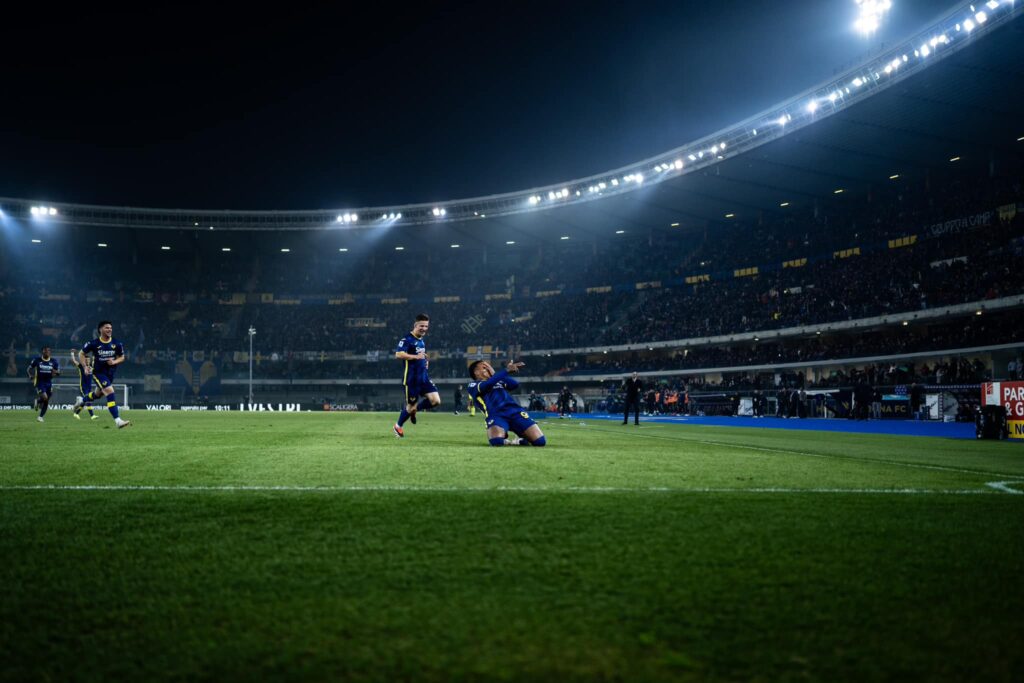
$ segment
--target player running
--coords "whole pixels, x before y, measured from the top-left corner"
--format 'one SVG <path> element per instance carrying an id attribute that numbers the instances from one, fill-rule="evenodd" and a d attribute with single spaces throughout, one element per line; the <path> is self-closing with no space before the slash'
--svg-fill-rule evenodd
<path id="1" fill-rule="evenodd" d="M 423 337 L 427 334 L 429 327 L 429 317 L 424 314 L 417 314 L 412 331 L 399 341 L 395 357 L 405 363 L 403 382 L 405 390 L 405 404 L 400 414 L 398 421 L 393 427 L 393 432 L 397 438 L 404 438 L 403 426 L 407 419 L 416 425 L 416 413 L 420 410 L 428 410 L 438 407 L 441 401 L 438 389 L 430 380 L 427 372 L 428 364 Z"/>
<path id="2" fill-rule="evenodd" d="M 91 392 L 92 384 L 92 377 L 91 373 L 87 373 L 79 361 L 77 349 L 72 349 L 70 355 L 71 362 L 77 370 L 79 375 L 79 382 L 80 396 L 84 398 Z M 100 417 L 95 415 L 91 401 L 85 401 L 84 406 L 88 410 L 91 420 L 95 420 Z M 82 410 L 82 406 L 76 405 L 73 410 L 73 417 L 78 420 L 81 419 L 80 414 Z"/>
<path id="3" fill-rule="evenodd" d="M 119 415 L 113 383 L 117 366 L 126 360 L 123 344 L 112 336 L 113 327 L 111 321 L 101 321 L 97 327 L 98 337 L 85 344 L 79 353 L 79 363 L 86 375 L 91 374 L 96 387 L 85 396 L 79 396 L 75 404 L 75 409 L 80 410 L 86 403 L 105 397 L 107 407 L 114 419 L 116 426 L 120 429 L 131 425 L 130 421 L 122 419 Z M 87 360 L 87 353 L 93 356 L 91 368 Z"/>
<path id="4" fill-rule="evenodd" d="M 36 392 L 36 398 L 32 409 L 39 409 L 37 420 L 41 424 L 48 409 L 49 400 L 52 394 L 52 381 L 54 377 L 60 375 L 58 361 L 51 356 L 50 346 L 44 346 L 41 350 L 41 355 L 33 358 L 28 367 L 28 376 L 33 382 Z"/>
<path id="5" fill-rule="evenodd" d="M 504 371 L 495 372 L 492 366 L 486 361 L 478 360 L 469 365 L 469 375 L 474 381 L 468 385 L 468 393 L 471 399 L 483 409 L 487 428 L 489 442 L 491 446 L 527 445 L 542 447 L 546 445 L 546 439 L 541 430 L 510 394 L 509 390 L 515 388 L 520 384 L 511 376 L 526 364 L 509 360 Z M 516 434 L 518 438 L 509 436 L 509 432 Z"/>

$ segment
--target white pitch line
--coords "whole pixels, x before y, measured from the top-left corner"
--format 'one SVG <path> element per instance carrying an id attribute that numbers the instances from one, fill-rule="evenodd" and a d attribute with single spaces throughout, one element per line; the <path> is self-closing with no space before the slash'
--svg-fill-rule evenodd
<path id="1" fill-rule="evenodd" d="M 986 483 L 986 486 L 990 487 L 995 490 L 1005 493 L 1016 495 L 1024 495 L 1024 490 L 1011 487 L 1014 485 L 1024 485 L 1024 480 L 1011 480 L 1013 481 L 991 482 Z"/>
<path id="2" fill-rule="evenodd" d="M 639 433 L 632 431 L 621 431 L 587 427 L 591 431 L 601 431 L 611 433 L 627 433 L 636 437 L 657 439 L 728 447 L 741 449 L 829 459 L 847 460 L 868 463 L 875 463 L 912 468 L 945 471 L 987 476 L 1014 477 L 1019 475 L 1013 474 L 939 466 L 869 458 L 860 458 L 853 456 L 804 452 L 792 450 L 716 441 L 686 437 L 675 437 L 662 435 Z"/>
<path id="3" fill-rule="evenodd" d="M 1009 482 L 994 482 L 986 489 L 846 488 L 820 488 L 761 487 L 757 488 L 715 487 L 676 488 L 672 487 L 555 487 L 506 486 L 484 487 L 375 485 L 329 486 L 195 485 L 64 485 L 56 484 L 34 485 L 0 485 L 0 492 L 21 491 L 173 492 L 289 492 L 312 493 L 405 492 L 446 493 L 573 493 L 588 494 L 621 493 L 710 494 L 851 494 L 884 495 L 998 495 L 1006 493 L 1022 494 L 1020 491 L 998 486 Z"/>

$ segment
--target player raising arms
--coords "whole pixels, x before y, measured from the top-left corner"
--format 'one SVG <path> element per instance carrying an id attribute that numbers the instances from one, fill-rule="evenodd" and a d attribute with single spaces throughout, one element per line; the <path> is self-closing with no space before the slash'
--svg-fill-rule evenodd
<path id="1" fill-rule="evenodd" d="M 54 376 L 59 376 L 59 362 L 51 356 L 50 346 L 42 346 L 41 355 L 33 358 L 28 367 L 28 377 L 33 381 L 37 396 L 33 407 L 39 409 L 38 422 L 44 422 L 44 417 L 48 409 L 48 405 L 52 392 L 52 381 Z"/>
<path id="2" fill-rule="evenodd" d="M 398 421 L 393 427 L 393 433 L 400 438 L 404 437 L 403 426 L 407 419 L 416 425 L 416 412 L 437 407 L 441 402 L 438 388 L 430 381 L 427 370 L 428 364 L 423 338 L 429 330 L 429 317 L 424 314 L 417 314 L 412 331 L 399 341 L 395 357 L 404 362 L 403 384 L 405 389 L 405 404 L 400 414 Z"/>
<path id="3" fill-rule="evenodd" d="M 92 377 L 91 373 L 87 373 L 80 362 L 78 357 L 79 353 L 77 349 L 72 349 L 70 355 L 71 363 L 78 369 L 79 379 L 80 396 L 84 398 L 91 392 L 92 382 Z M 100 416 L 95 415 L 93 409 L 91 401 L 85 401 L 84 405 L 88 410 L 90 419 L 95 420 Z M 77 405 L 73 410 L 73 417 L 79 420 L 82 407 Z"/>
<path id="4" fill-rule="evenodd" d="M 102 321 L 97 325 L 98 338 L 86 343 L 79 353 L 79 362 L 84 374 L 91 374 L 97 388 L 86 395 L 78 398 L 75 405 L 75 410 L 80 410 L 86 403 L 105 397 L 107 406 L 115 421 L 116 426 L 120 429 L 131 425 L 130 421 L 120 418 L 113 386 L 113 382 L 117 366 L 126 360 L 123 344 L 112 336 L 113 327 L 111 321 Z M 87 354 L 91 354 L 94 360 L 91 368 L 87 360 Z"/>
<path id="5" fill-rule="evenodd" d="M 483 408 L 490 446 L 527 445 L 542 447 L 546 445 L 546 439 L 541 430 L 510 394 L 509 390 L 517 387 L 519 383 L 509 375 L 517 373 L 525 363 L 510 361 L 506 364 L 506 369 L 498 372 L 486 361 L 478 360 L 469 365 L 469 375 L 473 380 L 468 386 L 468 393 L 471 399 Z M 519 438 L 509 437 L 510 432 L 516 434 Z"/>

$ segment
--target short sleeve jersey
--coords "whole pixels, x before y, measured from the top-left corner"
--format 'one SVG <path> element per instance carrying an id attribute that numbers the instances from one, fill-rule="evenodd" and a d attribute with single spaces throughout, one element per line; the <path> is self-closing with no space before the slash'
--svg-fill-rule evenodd
<path id="1" fill-rule="evenodd" d="M 428 381 L 427 364 L 426 358 L 421 360 L 405 360 L 404 383 L 417 382 L 423 382 Z M 415 337 L 413 334 L 409 333 L 400 340 L 395 351 L 415 355 L 425 350 L 425 343 L 423 339 Z"/>
<path id="2" fill-rule="evenodd" d="M 124 356 L 124 345 L 114 337 L 106 341 L 96 338 L 85 344 L 82 348 L 83 354 L 94 356 L 92 365 L 95 375 L 102 377 L 113 378 L 117 366 L 109 366 L 106 362 Z"/>
<path id="3" fill-rule="evenodd" d="M 59 363 L 54 357 L 44 360 L 41 356 L 37 356 L 30 361 L 29 369 L 33 374 L 33 379 L 36 384 L 44 384 L 52 382 L 54 375 L 59 373 Z"/>

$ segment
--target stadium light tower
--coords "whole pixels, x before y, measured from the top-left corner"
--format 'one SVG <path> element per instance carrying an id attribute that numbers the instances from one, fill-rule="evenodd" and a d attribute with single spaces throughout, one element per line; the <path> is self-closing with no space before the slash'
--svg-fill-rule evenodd
<path id="1" fill-rule="evenodd" d="M 248 329 L 249 343 L 249 392 L 248 401 L 250 408 L 253 403 L 253 342 L 256 331 L 255 327 L 251 325 Z"/>

